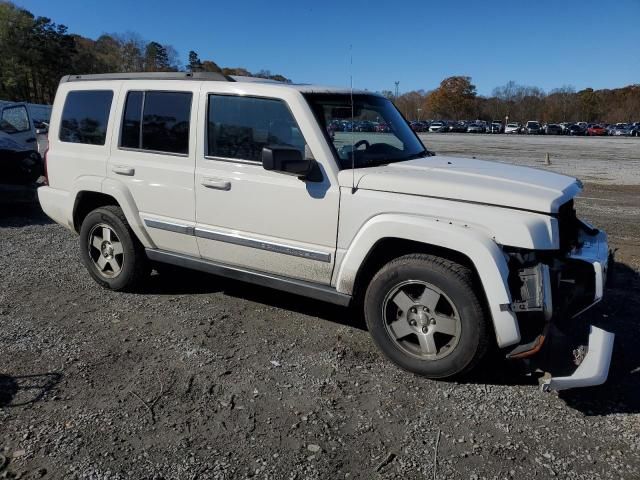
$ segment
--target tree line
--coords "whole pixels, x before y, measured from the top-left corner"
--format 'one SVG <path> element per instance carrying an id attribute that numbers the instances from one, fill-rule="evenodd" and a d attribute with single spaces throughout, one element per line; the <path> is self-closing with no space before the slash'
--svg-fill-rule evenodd
<path id="1" fill-rule="evenodd" d="M 595 90 L 590 87 L 579 91 L 570 86 L 563 86 L 547 93 L 537 87 L 521 85 L 511 81 L 502 86 L 495 88 L 490 96 L 479 96 L 471 78 L 466 76 L 455 76 L 444 79 L 437 88 L 431 91 L 418 90 L 405 93 L 395 98 L 391 91 L 382 92 L 387 97 L 393 99 L 406 118 L 413 120 L 440 119 L 453 120 L 506 120 L 523 123 L 529 120 L 536 120 L 549 123 L 586 121 L 610 123 L 640 121 L 640 83 L 620 88 Z"/>
<path id="2" fill-rule="evenodd" d="M 185 70 L 218 72 L 228 75 L 256 76 L 289 82 L 286 77 L 263 70 L 253 73 L 244 68 L 220 67 L 212 60 L 201 60 L 195 51 L 189 52 L 186 66 L 182 65 L 177 52 L 172 46 L 155 41 L 145 41 L 136 33 L 118 34 L 105 34 L 94 40 L 69 32 L 65 25 L 56 24 L 49 18 L 38 16 L 7 1 L 0 1 L 0 100 L 21 101 L 46 104 L 52 104 L 60 78 L 68 74 L 90 74 L 124 72 L 143 72 L 180 71 Z"/>

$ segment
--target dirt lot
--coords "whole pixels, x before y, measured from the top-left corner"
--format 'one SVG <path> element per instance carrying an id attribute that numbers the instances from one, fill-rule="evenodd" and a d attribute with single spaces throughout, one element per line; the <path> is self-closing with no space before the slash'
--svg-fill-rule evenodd
<path id="1" fill-rule="evenodd" d="M 0 221 L 0 478 L 175 479 L 218 478 L 304 479 L 375 478 L 501 479 L 505 478 L 640 479 L 640 366 L 638 314 L 640 307 L 640 140 L 436 134 L 424 136 L 427 144 L 437 152 L 541 165 L 542 152 L 550 151 L 554 169 L 586 176 L 586 192 L 578 204 L 581 215 L 607 230 L 621 262 L 607 300 L 582 318 L 605 326 L 618 334 L 609 382 L 603 387 L 556 394 L 540 394 L 535 378 L 524 376 L 516 366 L 495 360 L 473 379 L 463 382 L 432 382 L 401 371 L 379 356 L 357 314 L 348 310 L 200 274 L 152 276 L 145 293 L 115 294 L 94 285 L 80 263 L 76 237 L 48 220 L 37 207 L 4 205 Z"/>

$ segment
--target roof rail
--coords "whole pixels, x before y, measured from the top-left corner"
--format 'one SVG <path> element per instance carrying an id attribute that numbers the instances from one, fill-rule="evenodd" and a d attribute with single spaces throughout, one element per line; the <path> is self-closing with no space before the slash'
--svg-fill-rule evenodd
<path id="1" fill-rule="evenodd" d="M 211 81 L 223 81 L 234 82 L 235 80 L 230 77 L 217 72 L 131 72 L 129 73 L 113 73 L 80 75 L 65 75 L 60 81 L 60 83 L 83 81 L 118 80 L 188 80 Z"/>

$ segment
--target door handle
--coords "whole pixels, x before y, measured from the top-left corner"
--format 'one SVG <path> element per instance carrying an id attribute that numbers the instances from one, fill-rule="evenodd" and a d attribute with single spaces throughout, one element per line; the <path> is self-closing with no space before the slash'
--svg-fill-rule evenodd
<path id="1" fill-rule="evenodd" d="M 231 182 L 220 179 L 210 178 L 206 178 L 202 180 L 202 185 L 208 188 L 216 189 L 220 190 L 229 191 L 231 188 Z"/>
<path id="2" fill-rule="evenodd" d="M 133 168 L 121 166 L 117 166 L 112 168 L 112 172 L 116 174 L 128 176 L 133 176 L 135 173 L 135 169 Z"/>

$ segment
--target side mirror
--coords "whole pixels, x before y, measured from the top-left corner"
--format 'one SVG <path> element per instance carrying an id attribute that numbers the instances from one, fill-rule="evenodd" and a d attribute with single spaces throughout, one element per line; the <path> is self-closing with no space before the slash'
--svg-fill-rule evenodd
<path id="1" fill-rule="evenodd" d="M 264 170 L 274 171 L 300 177 L 304 177 L 311 172 L 313 165 L 313 161 L 304 159 L 301 151 L 293 147 L 278 145 L 271 145 L 273 146 L 263 147 L 261 155 L 262 163 Z"/>
<path id="2" fill-rule="evenodd" d="M 48 123 L 40 121 L 34 121 L 35 133 L 38 134 L 47 134 L 48 132 L 48 127 L 49 127 Z"/>

